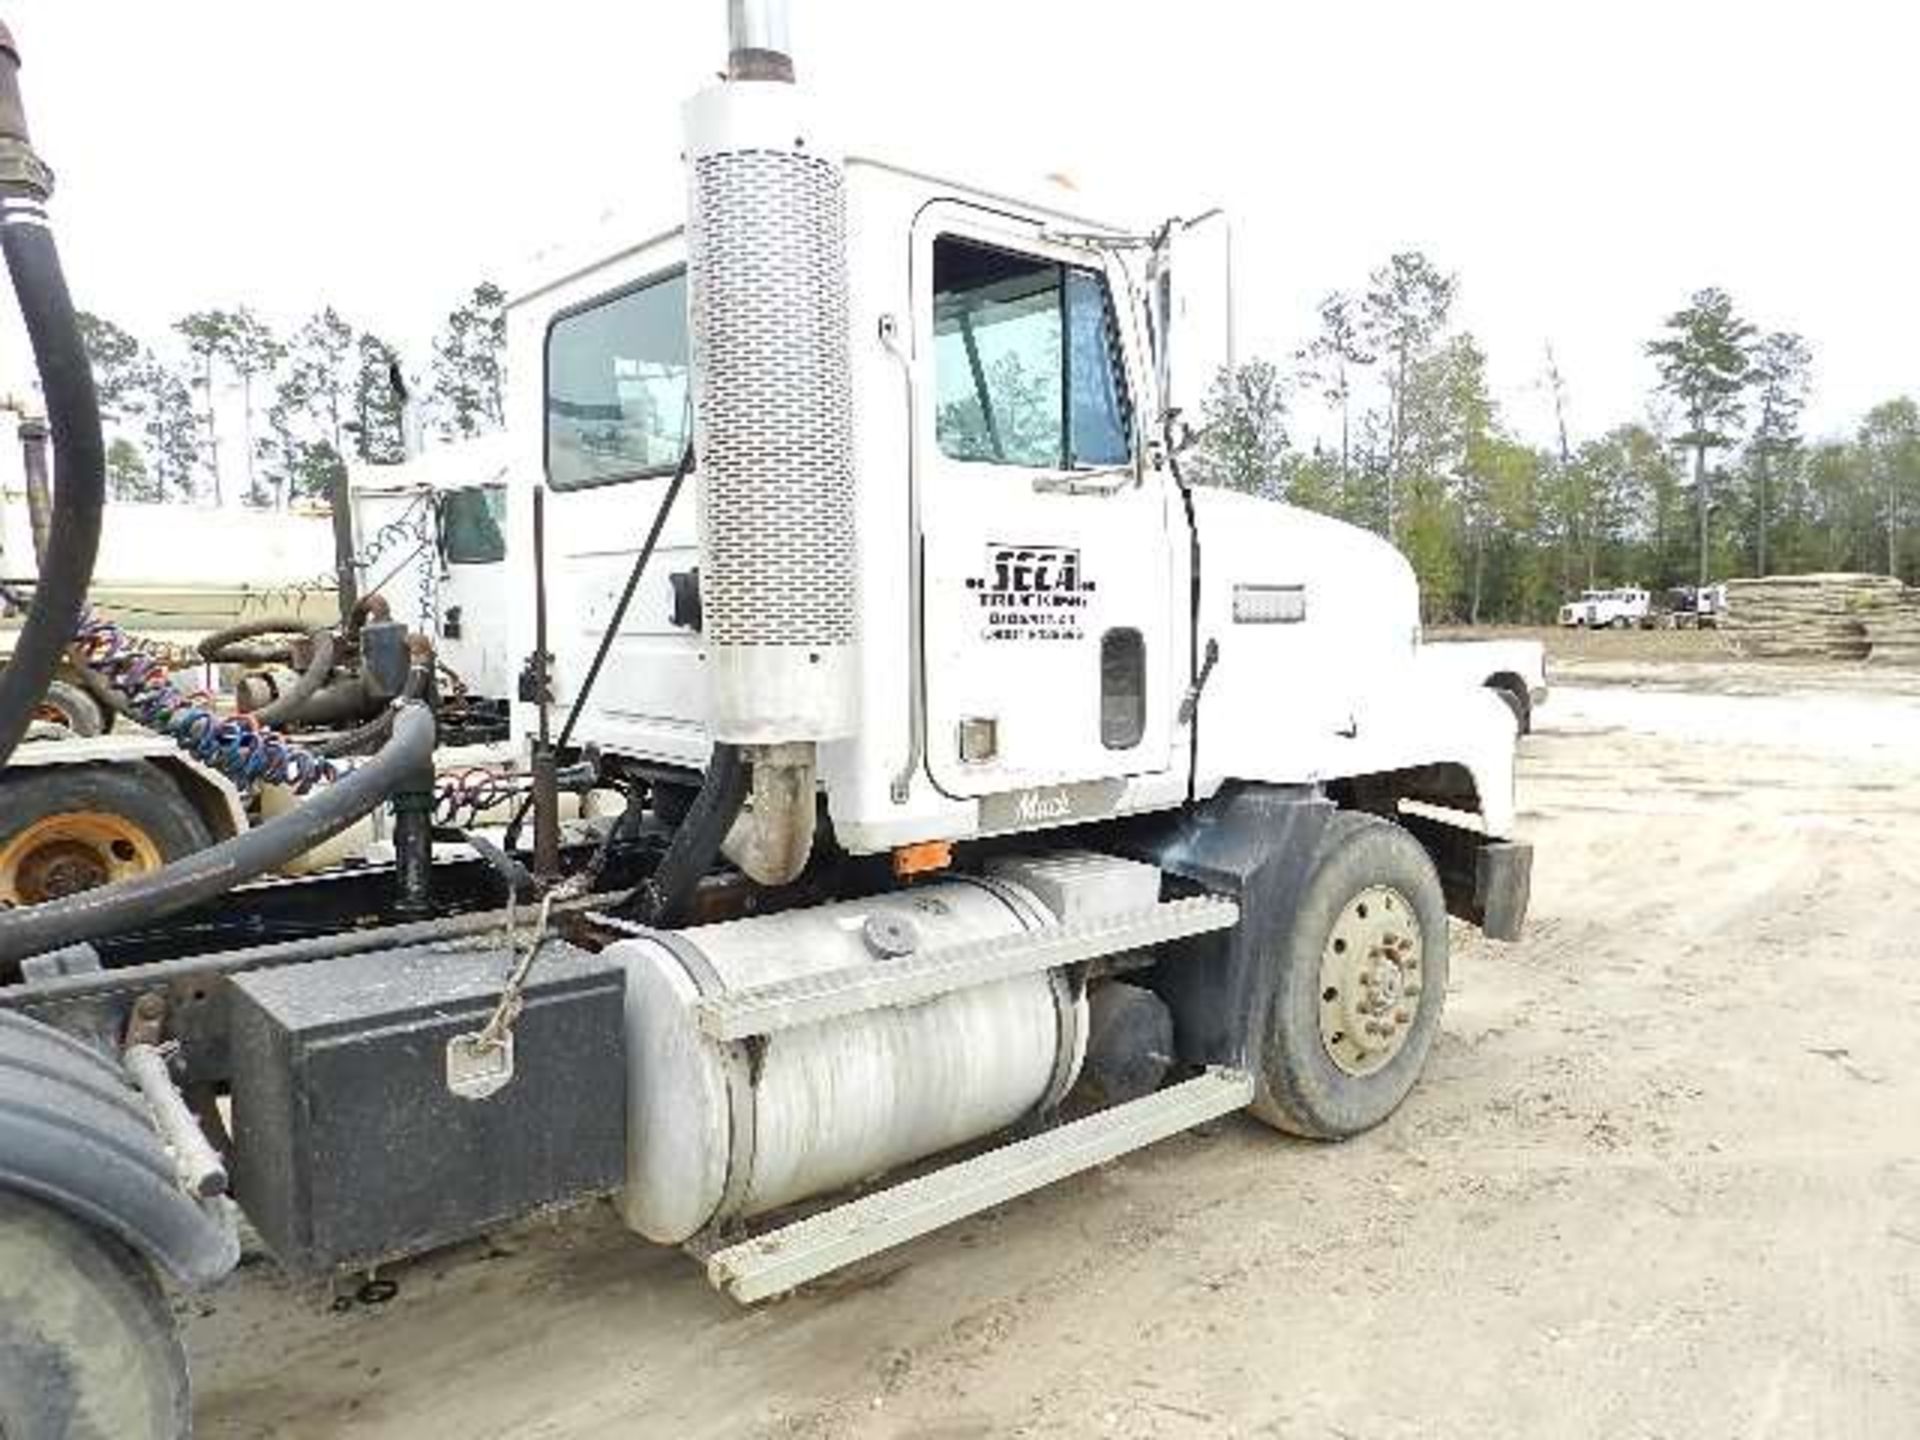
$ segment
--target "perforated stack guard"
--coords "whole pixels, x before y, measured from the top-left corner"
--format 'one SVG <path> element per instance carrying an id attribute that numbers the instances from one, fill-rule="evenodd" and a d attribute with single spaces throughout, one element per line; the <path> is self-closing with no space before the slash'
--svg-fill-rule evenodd
<path id="1" fill-rule="evenodd" d="M 709 687 L 709 728 L 715 739 L 740 745 L 825 740 L 852 732 L 855 706 L 855 520 L 844 173 L 836 157 L 821 153 L 807 128 L 803 93 L 788 84 L 737 82 L 713 87 L 694 97 L 686 111 L 690 195 L 689 286 L 699 487 L 702 592 Z"/>

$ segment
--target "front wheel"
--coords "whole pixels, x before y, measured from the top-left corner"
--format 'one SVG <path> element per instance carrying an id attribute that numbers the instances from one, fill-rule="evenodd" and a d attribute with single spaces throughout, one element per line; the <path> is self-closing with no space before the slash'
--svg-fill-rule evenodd
<path id="1" fill-rule="evenodd" d="M 46 1205 L 0 1190 L 0 1435 L 7 1440 L 175 1440 L 191 1431 L 186 1359 L 168 1304 L 150 1268 L 114 1238 Z"/>
<path id="2" fill-rule="evenodd" d="M 1381 1123 L 1403 1102 L 1422 1070 L 1439 1025 L 1448 977 L 1447 913 L 1439 878 L 1425 850 L 1405 829 L 1378 816 L 1342 812 L 1329 821 L 1317 862 L 1291 923 L 1278 942 L 1271 1007 L 1266 1021 L 1254 1113 L 1278 1130 L 1315 1138 L 1346 1138 Z"/>

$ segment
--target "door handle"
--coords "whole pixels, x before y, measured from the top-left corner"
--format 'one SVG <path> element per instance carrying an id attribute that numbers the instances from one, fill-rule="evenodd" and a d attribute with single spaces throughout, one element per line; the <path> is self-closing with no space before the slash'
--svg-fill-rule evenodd
<path id="1" fill-rule="evenodd" d="M 1035 493 L 1090 496 L 1106 496 L 1115 494 L 1139 482 L 1137 468 L 1130 464 L 1038 476 L 1032 481 Z"/>

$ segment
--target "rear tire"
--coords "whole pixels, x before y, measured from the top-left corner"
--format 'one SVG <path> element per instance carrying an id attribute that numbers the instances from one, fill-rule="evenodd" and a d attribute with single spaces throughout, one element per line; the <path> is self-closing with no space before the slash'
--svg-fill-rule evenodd
<path id="1" fill-rule="evenodd" d="M 1265 1023 L 1254 1114 L 1279 1130 L 1311 1138 L 1344 1139 L 1380 1124 L 1399 1107 L 1422 1071 L 1440 1022 L 1448 976 L 1448 921 L 1440 880 L 1425 849 L 1402 827 L 1378 816 L 1342 811 L 1329 822 L 1316 864 L 1290 926 L 1277 945 L 1272 1004 Z M 1361 1035 L 1360 1029 L 1378 1025 L 1390 1035 Z M 1377 1013 L 1359 1007 L 1384 1003 Z"/>
<path id="2" fill-rule="evenodd" d="M 175 1440 L 191 1433 L 187 1362 L 172 1314 L 151 1268 L 113 1237 L 45 1204 L 0 1190 L 0 1435 L 7 1440 Z"/>
<path id="3" fill-rule="evenodd" d="M 0 777 L 0 914 L 10 907 L 31 905 L 146 872 L 207 847 L 213 841 L 205 821 L 184 794 L 158 768 L 144 762 L 17 767 Z"/>

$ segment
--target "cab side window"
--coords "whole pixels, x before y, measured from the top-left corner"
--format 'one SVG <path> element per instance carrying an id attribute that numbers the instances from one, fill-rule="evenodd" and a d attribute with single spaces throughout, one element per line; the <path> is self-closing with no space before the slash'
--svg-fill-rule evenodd
<path id="1" fill-rule="evenodd" d="M 1055 470 L 1124 464 L 1131 458 L 1132 412 L 1120 358 L 1115 317 L 1104 279 L 1098 272 L 943 235 L 934 246 L 934 320 L 936 435 L 941 452 L 953 459 Z"/>

